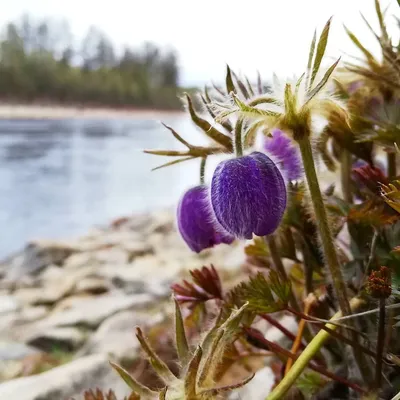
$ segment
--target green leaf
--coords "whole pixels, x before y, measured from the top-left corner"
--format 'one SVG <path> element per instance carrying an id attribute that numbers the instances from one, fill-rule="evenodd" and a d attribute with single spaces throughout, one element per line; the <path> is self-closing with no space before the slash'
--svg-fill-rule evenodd
<path id="1" fill-rule="evenodd" d="M 226 88 L 229 95 L 232 92 L 236 93 L 236 90 L 232 79 L 232 75 L 231 70 L 229 66 L 230 65 L 227 65 L 226 80 Z"/>
<path id="2" fill-rule="evenodd" d="M 288 120 L 291 120 L 296 114 L 296 99 L 293 94 L 291 84 L 287 83 L 285 86 L 284 99 L 285 113 L 287 117 Z"/>
<path id="3" fill-rule="evenodd" d="M 138 393 L 140 395 L 145 397 L 146 399 L 151 398 L 157 393 L 151 390 L 135 380 L 127 371 L 118 365 L 112 362 L 110 362 L 110 364 L 116 371 L 125 382 L 133 391 Z"/>
<path id="4" fill-rule="evenodd" d="M 313 64 L 311 78 L 309 87 L 311 88 L 318 72 L 326 49 L 329 33 L 331 21 L 332 17 L 331 17 L 327 22 L 320 36 L 317 46 L 315 59 Z"/>
<path id="5" fill-rule="evenodd" d="M 375 59 L 373 55 L 365 48 L 354 34 L 345 26 L 344 27 L 344 28 L 347 34 L 352 41 L 366 57 L 369 61 L 375 61 Z"/>
<path id="6" fill-rule="evenodd" d="M 185 398 L 189 399 L 196 398 L 197 388 L 197 377 L 201 360 L 203 353 L 201 346 L 198 346 L 188 366 L 187 373 L 185 377 L 184 387 L 185 389 Z"/>
<path id="7" fill-rule="evenodd" d="M 307 66 L 306 81 L 306 87 L 309 88 L 310 86 L 310 80 L 312 64 L 314 56 L 316 41 L 316 31 L 315 29 L 314 33 L 310 48 L 308 62 Z"/>
<path id="8" fill-rule="evenodd" d="M 232 151 L 232 142 L 231 138 L 225 135 L 212 126 L 208 121 L 201 118 L 197 115 L 193 107 L 192 99 L 186 94 L 187 101 L 188 105 L 188 109 L 192 120 L 197 126 L 203 130 L 205 134 L 218 143 L 222 145 L 228 149 L 226 150 Z"/>
<path id="9" fill-rule="evenodd" d="M 233 98 L 235 103 L 239 109 L 243 114 L 248 114 L 249 116 L 258 117 L 256 116 L 263 117 L 276 117 L 280 115 L 278 112 L 276 112 L 265 110 L 260 109 L 248 105 L 242 101 L 235 95 L 233 95 Z"/>
<path id="10" fill-rule="evenodd" d="M 149 358 L 149 361 L 152 366 L 154 370 L 163 381 L 167 384 L 171 383 L 177 379 L 168 367 L 158 356 L 151 347 L 150 345 L 144 337 L 143 333 L 138 326 L 136 329 L 136 336 L 138 339 L 143 350 L 145 351 Z"/>
<path id="11" fill-rule="evenodd" d="M 257 313 L 270 313 L 284 310 L 287 304 L 291 286 L 289 281 L 282 281 L 275 271 L 271 271 L 268 281 L 263 274 L 259 273 L 254 277 L 250 278 L 249 282 L 244 282 L 235 287 L 230 293 L 233 298 L 248 302 L 248 309 Z"/>
<path id="12" fill-rule="evenodd" d="M 176 343 L 178 356 L 181 363 L 185 365 L 188 359 L 189 352 L 189 348 L 186 336 L 183 320 L 180 308 L 178 303 L 175 298 L 175 327 Z"/>
<path id="13" fill-rule="evenodd" d="M 326 72 L 321 80 L 308 94 L 307 98 L 307 102 L 308 102 L 316 95 L 321 91 L 328 81 L 331 75 L 340 61 L 340 57 L 335 63 L 331 65 L 331 66 Z"/>
<path id="14" fill-rule="evenodd" d="M 279 100 L 273 97 L 265 96 L 261 96 L 263 97 L 258 97 L 254 99 L 249 102 L 248 103 L 249 106 L 256 106 L 260 104 L 272 104 L 281 106 L 282 104 L 283 103 Z"/>
<path id="15" fill-rule="evenodd" d="M 213 374 L 215 370 L 215 362 L 220 362 L 216 358 L 217 352 L 217 348 L 226 332 L 222 329 L 218 329 L 213 336 L 212 341 L 207 352 L 207 357 L 201 369 L 201 372 L 199 376 L 198 382 L 199 386 L 203 386 L 209 379 L 213 380 Z"/>
<path id="16" fill-rule="evenodd" d="M 381 30 L 382 35 L 386 41 L 387 39 L 388 41 L 388 35 L 385 24 L 384 19 L 384 17 L 380 7 L 380 3 L 379 0 L 375 0 L 375 7 L 379 23 Z"/>

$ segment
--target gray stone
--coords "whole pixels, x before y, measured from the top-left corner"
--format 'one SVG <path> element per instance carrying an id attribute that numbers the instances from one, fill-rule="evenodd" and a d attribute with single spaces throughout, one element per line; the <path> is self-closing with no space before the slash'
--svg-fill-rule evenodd
<path id="1" fill-rule="evenodd" d="M 72 292 L 79 281 L 85 277 L 93 273 L 96 270 L 92 268 L 84 268 L 67 273 L 59 274 L 50 278 L 49 276 L 46 280 L 43 288 L 34 288 L 20 289 L 15 292 L 15 295 L 18 301 L 24 304 L 29 304 L 36 305 L 43 304 L 50 305 L 55 303 Z"/>
<path id="2" fill-rule="evenodd" d="M 103 320 L 119 311 L 130 309 L 138 309 L 150 305 L 154 298 L 147 294 L 134 295 L 112 294 L 107 294 L 94 297 L 87 297 L 75 298 L 74 302 L 71 302 L 70 307 L 64 310 L 56 310 L 50 315 L 39 323 L 39 328 L 47 328 L 59 326 L 70 326 L 79 325 L 91 327 L 97 327 Z"/>
<path id="3" fill-rule="evenodd" d="M 10 295 L 3 295 L 1 296 L 0 297 L 0 314 L 3 314 L 15 311 L 20 307 L 19 303 L 15 297 Z"/>
<path id="4" fill-rule="evenodd" d="M 51 264 L 58 264 L 62 262 L 76 250 L 69 245 L 61 242 L 40 240 L 41 241 L 33 241 L 27 244 L 21 255 L 16 257 L 13 262 L 9 271 L 7 271 L 7 278 L 13 281 L 18 279 L 27 274 L 36 273 L 45 267 Z"/>
<path id="5" fill-rule="evenodd" d="M 0 360 L 4 361 L 11 360 L 20 360 L 30 355 L 40 353 L 37 349 L 22 343 L 17 342 L 5 341 L 0 341 Z"/>
<path id="6" fill-rule="evenodd" d="M 136 358 L 139 345 L 134 333 L 135 326 L 139 326 L 145 328 L 159 323 L 163 321 L 164 316 L 160 313 L 152 315 L 147 312 L 127 311 L 122 311 L 110 317 L 103 322 L 82 349 L 79 354 L 107 353 L 121 362 L 129 362 Z"/>
<path id="7" fill-rule="evenodd" d="M 15 379 L 11 381 L 0 384 L 0 399 L 15 400 L 66 400 L 74 397 L 79 400 L 83 397 L 83 392 L 88 389 L 97 387 L 105 391 L 112 387 L 119 399 L 129 394 L 129 388 L 117 375 L 112 369 L 108 362 L 108 357 L 104 355 L 98 354 L 85 357 L 71 362 L 67 364 L 53 369 L 47 372 L 27 377 Z"/>
<path id="8" fill-rule="evenodd" d="M 111 286 L 109 282 L 103 278 L 97 277 L 87 277 L 77 282 L 74 293 L 80 293 L 101 294 L 109 291 Z"/>
<path id="9" fill-rule="evenodd" d="M 43 351 L 50 352 L 55 349 L 67 352 L 73 351 L 79 348 L 84 342 L 87 336 L 80 329 L 72 327 L 57 327 L 42 331 L 41 333 L 33 333 L 25 337 L 25 341 L 27 344 Z"/>

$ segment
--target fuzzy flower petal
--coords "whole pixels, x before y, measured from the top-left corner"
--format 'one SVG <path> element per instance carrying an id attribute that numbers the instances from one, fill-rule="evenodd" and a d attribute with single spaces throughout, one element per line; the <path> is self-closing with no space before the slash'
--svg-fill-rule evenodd
<path id="1" fill-rule="evenodd" d="M 302 174 L 302 167 L 299 150 L 298 148 L 288 136 L 279 129 L 275 129 L 272 133 L 273 137 L 266 137 L 264 144 L 264 149 L 267 153 L 275 158 L 279 163 L 282 171 L 286 176 L 288 180 L 295 180 L 300 178 Z"/>
<path id="2" fill-rule="evenodd" d="M 275 231 L 280 223 L 286 207 L 287 196 L 284 180 L 277 166 L 267 155 L 260 152 L 254 152 L 249 155 L 224 161 L 219 164 L 214 173 L 211 186 L 211 201 L 217 221 L 229 232 L 239 238 L 251 239 L 253 233 L 259 236 L 268 235 Z"/>
<path id="3" fill-rule="evenodd" d="M 235 238 L 227 233 L 215 220 L 213 216 L 212 211 L 208 197 L 208 188 L 202 184 L 187 191 L 182 198 L 179 203 L 177 212 L 178 228 L 183 238 L 191 250 L 198 253 L 204 249 L 209 248 L 221 243 L 231 244 Z"/>

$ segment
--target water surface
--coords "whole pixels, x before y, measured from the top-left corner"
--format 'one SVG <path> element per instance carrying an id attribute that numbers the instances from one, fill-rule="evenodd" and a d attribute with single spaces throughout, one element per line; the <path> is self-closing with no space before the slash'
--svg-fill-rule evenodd
<path id="1" fill-rule="evenodd" d="M 64 120 L 60 121 L 42 120 L 21 120 L 0 121 L 0 259 L 22 247 L 27 240 L 38 238 L 65 238 L 84 233 L 94 225 L 107 223 L 110 219 L 133 213 L 140 213 L 173 206 L 178 200 L 184 189 L 198 181 L 198 159 L 153 172 L 151 169 L 169 160 L 163 157 L 152 156 L 142 153 L 143 148 L 178 149 L 183 148 L 158 121 L 149 117 L 138 118 L 127 120 Z M 183 114 L 162 116 L 164 121 L 194 143 L 203 144 L 204 139 Z"/>

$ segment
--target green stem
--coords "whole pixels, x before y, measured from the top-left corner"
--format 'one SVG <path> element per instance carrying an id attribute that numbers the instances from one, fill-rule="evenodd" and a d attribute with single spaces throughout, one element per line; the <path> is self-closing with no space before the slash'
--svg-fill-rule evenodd
<path id="1" fill-rule="evenodd" d="M 235 132 L 235 153 L 237 157 L 241 157 L 243 154 L 242 132 L 243 119 L 238 119 L 237 123 L 236 121 Z"/>
<path id="2" fill-rule="evenodd" d="M 318 179 L 316 172 L 311 145 L 308 134 L 297 134 L 297 139 L 302 157 L 304 169 L 310 193 L 311 200 L 315 214 L 325 260 L 331 275 L 335 291 L 339 304 L 341 312 L 346 316 L 352 314 L 347 296 L 347 290 L 345 282 L 342 275 L 340 263 L 337 254 L 332 234 L 330 228 L 327 214 L 321 192 Z M 355 346 L 353 349 L 355 359 L 362 375 L 366 382 L 371 382 L 370 366 L 365 360 L 359 346 Z M 356 334 L 352 333 L 354 342 L 358 344 L 358 338 Z"/>
<path id="3" fill-rule="evenodd" d="M 276 270 L 281 276 L 285 282 L 289 281 L 287 274 L 281 259 L 274 235 L 270 235 L 266 237 L 271 257 Z M 297 312 L 301 312 L 300 307 L 294 294 L 291 288 L 289 295 L 289 301 L 293 309 L 297 311 Z"/>
<path id="4" fill-rule="evenodd" d="M 321 192 L 315 168 L 311 145 L 308 135 L 303 135 L 298 141 L 299 144 L 308 185 L 320 235 L 322 247 L 326 263 L 330 271 L 341 311 L 346 315 L 350 314 L 350 308 L 346 293 L 346 286 L 342 275 L 339 261 L 334 244 L 332 234 L 330 229 L 326 211 Z"/>
<path id="5" fill-rule="evenodd" d="M 203 157 L 202 159 L 201 157 L 200 170 L 200 184 L 203 185 L 204 185 L 205 179 L 205 169 L 207 158 L 208 157 Z"/>
<path id="6" fill-rule="evenodd" d="M 351 166 L 352 157 L 350 152 L 346 149 L 342 148 L 341 159 L 341 179 L 342 191 L 344 200 L 348 203 L 352 203 L 351 177 L 351 170 L 352 164 Z"/>
<path id="7" fill-rule="evenodd" d="M 324 344 L 331 336 L 326 330 L 320 330 L 318 333 L 301 354 L 288 372 L 267 398 L 267 400 L 279 400 L 284 398 L 284 396 L 307 366 L 310 361 L 321 348 Z M 365 303 L 361 298 L 354 298 L 349 302 L 350 310 L 355 310 Z M 339 318 L 343 315 L 341 311 L 338 311 L 331 319 L 332 321 Z M 327 323 L 326 326 L 331 330 L 336 330 L 338 326 Z"/>
<path id="8" fill-rule="evenodd" d="M 375 381 L 375 389 L 378 390 L 380 389 L 382 382 L 382 375 L 383 355 L 385 340 L 385 321 L 386 317 L 385 312 L 385 299 L 383 298 L 379 300 L 379 315 L 378 334 L 376 354 L 376 358 Z"/>
<path id="9" fill-rule="evenodd" d="M 397 166 L 396 153 L 394 152 L 390 152 L 388 153 L 387 154 L 387 164 L 388 176 L 390 180 L 392 180 L 396 177 L 397 173 Z"/>

